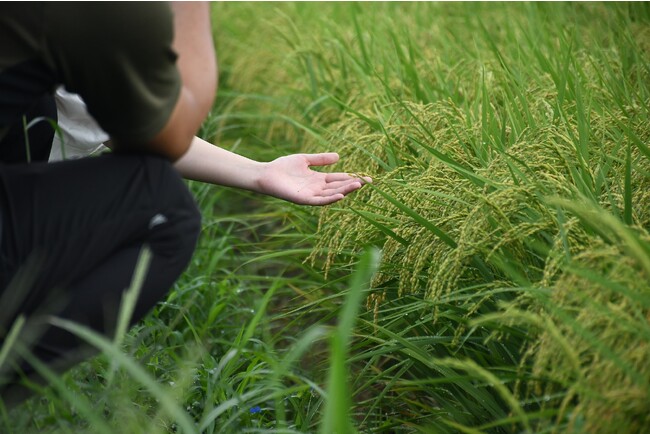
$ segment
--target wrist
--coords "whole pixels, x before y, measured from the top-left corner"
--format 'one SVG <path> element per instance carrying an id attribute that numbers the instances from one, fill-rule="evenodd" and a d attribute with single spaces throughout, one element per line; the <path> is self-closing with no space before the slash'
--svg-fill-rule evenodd
<path id="1" fill-rule="evenodd" d="M 257 193 L 267 194 L 268 178 L 268 172 L 269 162 L 264 162 L 252 161 L 249 185 L 248 189 Z"/>

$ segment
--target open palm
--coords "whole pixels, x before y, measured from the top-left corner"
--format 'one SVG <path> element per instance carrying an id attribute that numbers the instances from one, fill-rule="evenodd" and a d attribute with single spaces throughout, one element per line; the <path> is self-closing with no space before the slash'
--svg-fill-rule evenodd
<path id="1" fill-rule="evenodd" d="M 337 153 L 322 153 L 320 154 L 297 154 L 281 157 L 266 164 L 263 175 L 259 181 L 260 192 L 298 204 L 311 205 L 326 205 L 340 200 L 347 194 L 360 188 L 364 183 L 371 182 L 370 178 L 358 178 L 345 173 L 324 173 L 311 170 L 310 166 L 323 166 L 335 163 L 340 159 Z"/>

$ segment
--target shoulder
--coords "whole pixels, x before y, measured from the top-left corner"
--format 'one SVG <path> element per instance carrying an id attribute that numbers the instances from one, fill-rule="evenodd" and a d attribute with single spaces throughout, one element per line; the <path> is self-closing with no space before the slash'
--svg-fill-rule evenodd
<path id="1" fill-rule="evenodd" d="M 76 50 L 85 54 L 119 49 L 130 51 L 152 46 L 152 44 L 169 45 L 173 38 L 173 17 L 168 3 L 150 2 L 54 2 L 45 4 L 46 28 L 45 38 L 50 50 Z"/>
<path id="2" fill-rule="evenodd" d="M 53 70 L 57 72 L 59 80 L 69 91 L 80 94 L 88 106 L 89 111 L 105 131 L 117 138 L 126 137 L 135 141 L 146 141 L 161 129 L 172 110 L 180 92 L 181 80 L 176 65 L 176 55 L 173 49 L 174 28 L 172 11 L 167 3 L 141 2 L 85 2 L 63 3 L 46 3 L 47 26 L 45 34 L 46 55 Z"/>

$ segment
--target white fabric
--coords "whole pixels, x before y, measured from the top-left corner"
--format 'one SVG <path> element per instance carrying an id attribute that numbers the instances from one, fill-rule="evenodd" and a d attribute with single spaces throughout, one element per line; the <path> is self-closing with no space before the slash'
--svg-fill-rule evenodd
<path id="1" fill-rule="evenodd" d="M 65 159 L 81 158 L 106 149 L 102 144 L 109 140 L 109 135 L 103 131 L 94 119 L 88 112 L 85 104 L 79 95 L 68 92 L 61 86 L 55 91 L 55 99 L 57 107 L 58 124 L 63 141 L 56 132 L 49 160 L 54 161 L 62 160 L 65 154 Z"/>

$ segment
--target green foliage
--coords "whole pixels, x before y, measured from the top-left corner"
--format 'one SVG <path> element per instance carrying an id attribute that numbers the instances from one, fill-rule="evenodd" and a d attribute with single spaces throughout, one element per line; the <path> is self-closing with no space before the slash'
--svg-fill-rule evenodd
<path id="1" fill-rule="evenodd" d="M 0 430 L 10 432 L 93 432 L 118 428 L 125 432 L 388 432 L 392 433 L 645 432 L 650 412 L 650 234 L 650 10 L 646 4 L 554 3 L 333 3 L 218 4 L 212 8 L 222 84 L 217 104 L 201 135 L 223 146 L 264 161 L 286 152 L 338 151 L 343 159 L 337 169 L 372 176 L 375 182 L 335 205 L 315 211 L 224 189 L 191 184 L 203 212 L 203 233 L 193 261 L 166 301 L 120 341 L 124 354 L 118 355 L 115 345 L 105 348 L 121 368 L 116 369 L 104 358 L 93 359 L 62 378 L 51 375 L 54 388 L 36 390 L 39 397 L 10 412 L 0 407 Z M 378 246 L 382 255 L 361 312 L 356 312 L 361 283 L 348 284 L 351 270 L 367 279 L 359 260 L 368 246 Z"/>
<path id="2" fill-rule="evenodd" d="M 434 330 L 452 329 L 453 367 L 473 366 L 465 372 L 480 382 L 489 377 L 481 369 L 508 368 L 517 374 L 507 395 L 494 388 L 489 396 L 501 410 L 483 414 L 476 402 L 466 410 L 477 418 L 467 420 L 454 411 L 448 426 L 463 430 L 497 430 L 512 426 L 533 429 L 527 417 L 510 418 L 508 404 L 515 395 L 540 429 L 575 431 L 627 427 L 634 433 L 642 429 L 648 409 L 647 373 L 638 367 L 647 364 L 647 335 L 623 330 L 646 330 L 648 310 L 635 294 L 647 293 L 646 250 L 630 240 L 648 238 L 648 147 L 649 59 L 647 13 L 630 5 L 579 4 L 413 5 L 326 6 L 327 13 L 311 14 L 309 6 L 287 6 L 271 29 L 285 28 L 276 61 L 266 65 L 267 76 L 274 77 L 275 65 L 297 74 L 291 83 L 296 106 L 309 108 L 294 114 L 309 130 L 321 129 L 317 136 L 304 135 L 306 151 L 337 149 L 348 171 L 373 176 L 375 183 L 343 204 L 321 211 L 312 264 L 324 256 L 326 271 L 344 266 L 369 242 L 381 247 L 383 259 L 369 299 L 378 328 L 386 306 L 409 294 L 432 301 Z M 638 269 L 614 280 L 626 326 L 622 331 L 612 311 L 612 296 L 597 296 L 604 291 L 574 275 L 575 269 L 586 270 L 609 281 L 613 257 Z M 511 358 L 501 365 L 467 344 L 470 336 L 502 344 Z M 603 242 L 612 247 L 612 256 L 599 256 L 585 263 L 585 256 Z M 625 238 L 599 222 L 609 220 L 628 228 Z M 446 398 L 460 402 L 473 393 L 467 388 Z M 626 404 L 607 397 L 622 396 L 627 389 Z M 600 381 L 601 372 L 608 372 L 611 381 Z M 592 378 L 572 386 L 577 376 Z M 566 363 L 557 363 L 558 353 L 566 355 Z M 412 352 L 396 360 L 412 360 Z M 447 371 L 432 378 L 453 376 Z M 595 363 L 604 356 L 608 365 Z M 523 327 L 515 319 L 527 318 Z"/>
<path id="3" fill-rule="evenodd" d="M 351 403 L 348 382 L 347 362 L 350 344 L 358 309 L 369 287 L 370 281 L 379 259 L 377 250 L 369 250 L 362 256 L 350 283 L 350 289 L 344 303 L 336 330 L 331 336 L 331 345 L 330 370 L 328 380 L 328 395 L 320 431 L 325 434 L 332 433 L 343 433 L 354 432 L 349 415 Z"/>

